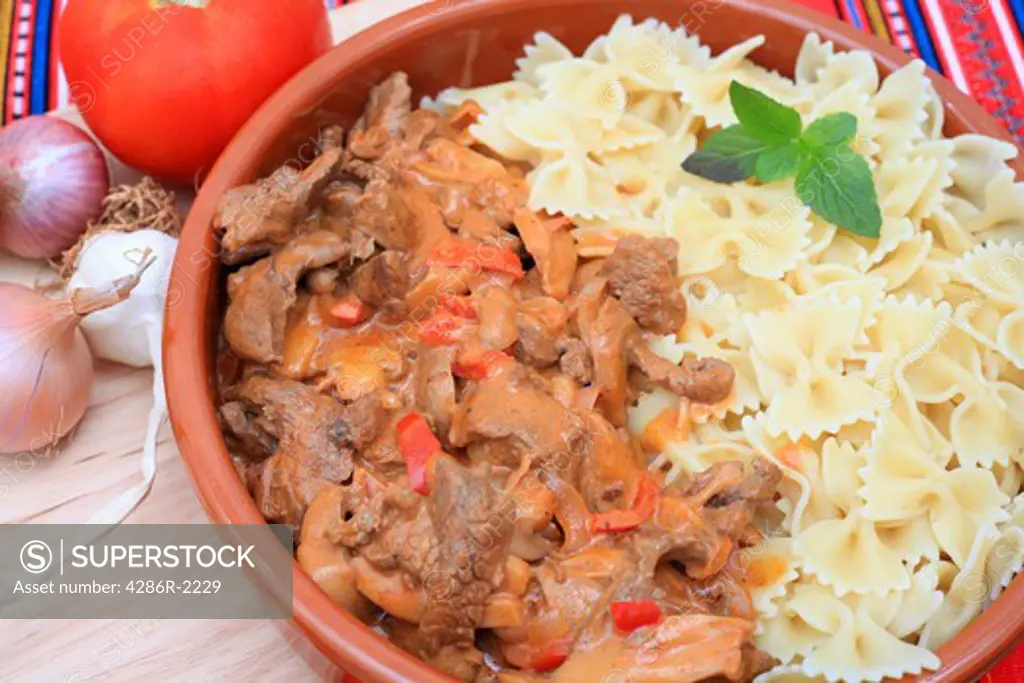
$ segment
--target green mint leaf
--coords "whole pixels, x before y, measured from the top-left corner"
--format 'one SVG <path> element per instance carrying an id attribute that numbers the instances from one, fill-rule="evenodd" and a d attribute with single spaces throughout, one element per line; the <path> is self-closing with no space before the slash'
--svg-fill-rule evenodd
<path id="1" fill-rule="evenodd" d="M 837 147 L 831 150 L 821 150 L 819 154 L 805 158 L 800 163 L 796 178 L 796 191 L 801 200 L 817 214 L 840 228 L 861 236 L 879 237 L 882 219 L 870 168 L 865 160 L 847 147 Z"/>
<path id="2" fill-rule="evenodd" d="M 841 112 L 827 115 L 810 123 L 804 131 L 801 137 L 803 142 L 812 147 L 831 150 L 840 145 L 844 145 L 851 142 L 857 134 L 857 118 L 849 113 Z"/>
<path id="3" fill-rule="evenodd" d="M 755 166 L 755 176 L 758 181 L 768 183 L 788 177 L 795 173 L 801 158 L 802 150 L 799 144 L 792 142 L 764 150 L 757 158 Z"/>
<path id="4" fill-rule="evenodd" d="M 751 135 L 743 126 L 733 125 L 719 131 L 707 139 L 701 149 L 693 153 L 683 162 L 682 167 L 687 172 L 712 181 L 722 183 L 731 183 L 747 179 L 755 174 L 755 166 L 758 156 L 771 145 Z"/>
<path id="5" fill-rule="evenodd" d="M 754 89 L 745 86 L 734 80 L 730 85 L 729 93 L 731 104 L 739 122 L 750 135 L 765 141 L 778 144 L 791 141 L 800 135 L 802 126 L 799 112 Z"/>

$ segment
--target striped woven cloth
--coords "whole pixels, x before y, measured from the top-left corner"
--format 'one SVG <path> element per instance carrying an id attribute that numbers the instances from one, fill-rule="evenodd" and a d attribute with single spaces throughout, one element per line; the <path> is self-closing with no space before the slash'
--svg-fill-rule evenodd
<path id="1" fill-rule="evenodd" d="M 924 61 L 984 105 L 989 112 L 1002 121 L 1020 146 L 1024 147 L 1024 0 L 795 0 L 803 4 L 879 36 Z M 6 124 L 17 118 L 58 108 L 67 105 L 67 84 L 60 71 L 56 48 L 57 17 L 66 0 L 0 0 L 0 121 Z M 1024 648 L 1020 648 L 985 676 L 981 683 L 1010 683 L 1024 681 Z M 329 9 L 345 4 L 347 0 L 324 0 Z"/>

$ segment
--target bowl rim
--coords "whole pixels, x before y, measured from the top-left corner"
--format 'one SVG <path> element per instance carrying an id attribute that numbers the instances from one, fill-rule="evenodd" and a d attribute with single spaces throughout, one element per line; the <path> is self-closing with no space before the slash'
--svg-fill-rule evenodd
<path id="1" fill-rule="evenodd" d="M 320 99 L 359 65 L 403 42 L 474 17 L 493 16 L 508 8 L 570 8 L 593 4 L 622 5 L 622 13 L 643 11 L 617 0 L 543 0 L 444 0 L 444 10 L 418 6 L 389 18 L 353 36 L 302 70 L 267 100 L 234 137 L 203 184 L 185 222 L 171 276 L 163 344 L 163 355 L 170 416 L 175 438 L 201 503 L 214 524 L 251 524 L 264 522 L 231 463 L 214 410 L 211 376 L 214 361 L 208 351 L 211 328 L 209 312 L 218 248 L 212 225 L 215 206 L 222 193 L 256 171 L 270 144 L 287 130 L 290 116 Z M 425 683 L 447 683 L 451 680 L 382 638 L 334 604 L 293 561 L 294 621 L 320 651 L 349 673 L 368 681 L 417 681 Z M 977 676 L 1020 641 L 1024 631 L 1024 577 L 1018 576 L 998 599 L 955 638 L 938 650 L 943 665 L 938 671 L 903 677 L 907 681 L 968 681 Z M 714 0 L 722 5 L 731 5 L 766 22 L 788 23 L 803 32 L 815 32 L 841 50 L 866 49 L 881 68 L 889 73 L 913 60 L 892 45 L 809 8 L 779 0 Z M 1002 127 L 983 108 L 939 74 L 926 69 L 945 107 L 946 119 L 957 118 L 971 131 L 1013 143 Z M 1012 165 L 1020 179 L 1023 167 L 1020 155 Z M 678 0 L 681 7 L 701 0 Z"/>

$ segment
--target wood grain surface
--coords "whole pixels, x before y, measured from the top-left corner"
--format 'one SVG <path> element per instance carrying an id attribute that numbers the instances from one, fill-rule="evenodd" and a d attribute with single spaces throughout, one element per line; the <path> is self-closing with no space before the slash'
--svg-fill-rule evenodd
<path id="1" fill-rule="evenodd" d="M 152 620 L 121 621 L 109 620 L 0 621 L 0 681 L 52 682 L 187 681 L 284 681 L 331 680 L 339 676 L 336 669 L 313 649 L 289 623 L 276 621 Z M 152 372 L 99 362 L 88 412 L 77 433 L 54 458 L 25 453 L 15 457 L 0 456 L 0 523 L 71 523 L 83 520 L 137 480 L 146 419 L 151 402 Z M 168 428 L 160 437 L 158 474 L 151 494 L 129 518 L 128 523 L 202 523 L 208 521 L 195 495 Z M 388 15 L 419 4 L 424 0 L 369 0 L 335 10 L 332 19 L 338 42 Z M 0 255 L 0 280 L 34 284 L 51 277 L 47 266 Z M 115 175 L 121 182 L 132 177 L 122 169 Z"/>

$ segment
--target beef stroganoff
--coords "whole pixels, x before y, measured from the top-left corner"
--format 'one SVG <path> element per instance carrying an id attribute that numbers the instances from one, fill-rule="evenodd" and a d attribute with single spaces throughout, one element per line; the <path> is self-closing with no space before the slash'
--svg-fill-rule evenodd
<path id="1" fill-rule="evenodd" d="M 321 155 L 306 169 L 287 168 L 224 195 L 217 214 L 225 264 L 231 267 L 218 375 L 219 415 L 236 465 L 266 520 L 295 524 L 297 562 L 333 600 L 398 645 L 458 680 L 514 682 L 596 680 L 611 674 L 636 683 L 712 680 L 876 681 L 939 666 L 935 652 L 995 599 L 1024 562 L 1024 190 L 1005 163 L 1017 149 L 980 136 L 942 137 L 943 110 L 918 61 L 882 80 L 868 53 L 840 53 L 810 34 L 789 79 L 756 66 L 757 37 L 716 55 L 679 28 L 622 17 L 578 57 L 546 32 L 526 47 L 513 80 L 469 90 L 448 89 L 414 110 L 405 75 L 395 73 L 373 89 L 364 114 L 350 131 L 332 127 L 321 133 Z M 797 111 L 806 124 L 843 112 L 858 120 L 850 147 L 871 169 L 882 224 L 877 239 L 841 230 L 805 206 L 791 179 L 720 184 L 686 172 L 681 163 L 736 119 L 728 96 L 734 81 Z M 984 593 L 964 587 L 983 576 Z"/>

